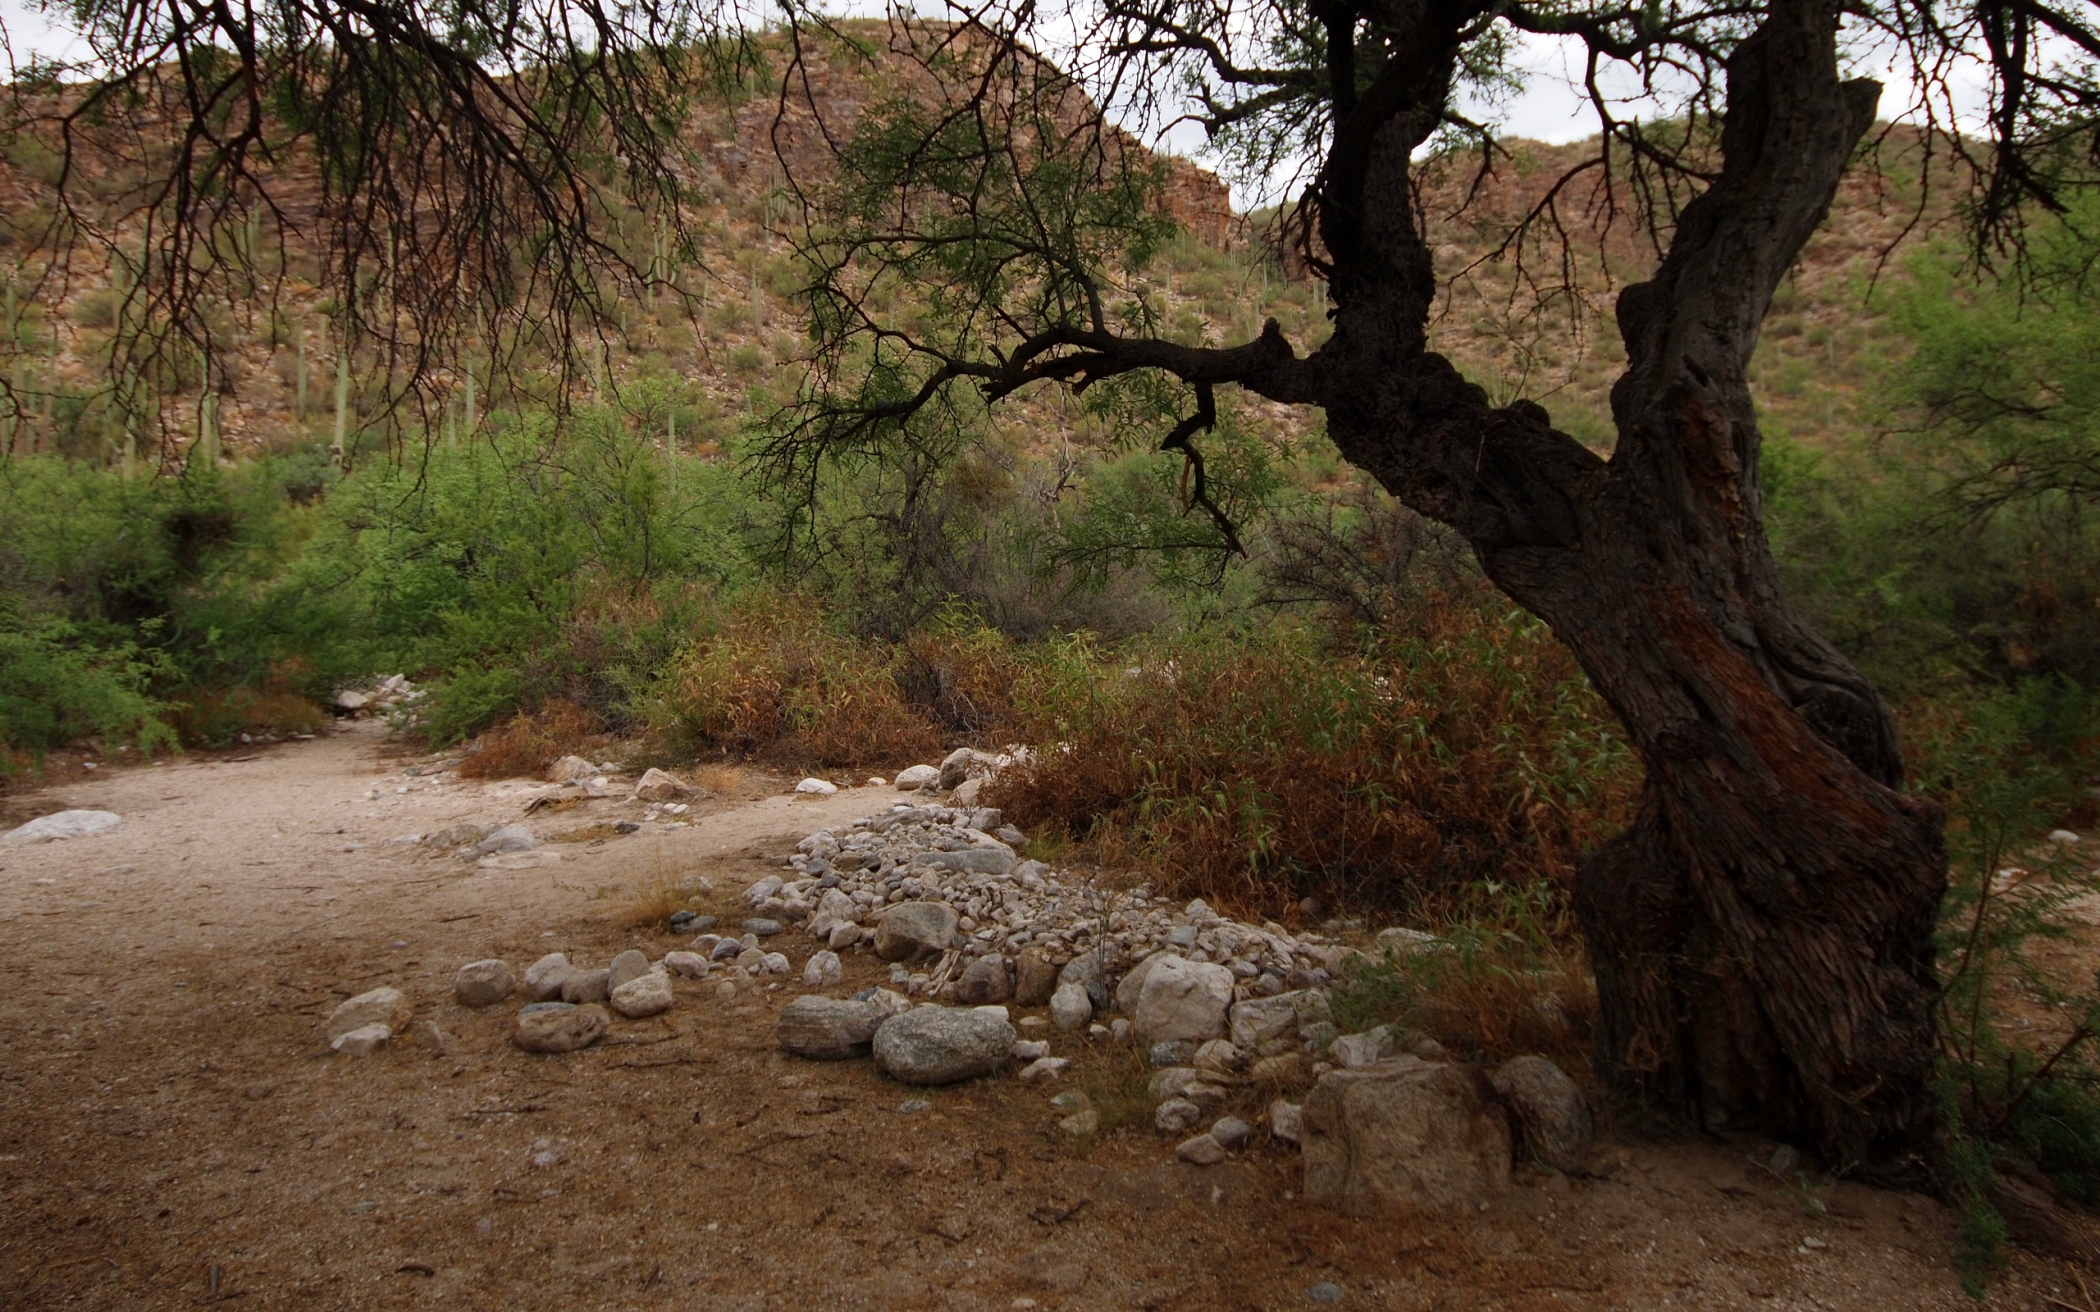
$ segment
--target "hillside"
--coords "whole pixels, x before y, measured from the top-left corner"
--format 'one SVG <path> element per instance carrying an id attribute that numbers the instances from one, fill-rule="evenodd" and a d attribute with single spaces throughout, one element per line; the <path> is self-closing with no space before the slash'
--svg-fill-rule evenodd
<path id="1" fill-rule="evenodd" d="M 814 58 L 800 100 L 753 93 L 704 105 L 688 124 L 687 143 L 702 165 L 684 221 L 700 239 L 697 265 L 669 268 L 668 291 L 624 302 L 602 332 L 604 377 L 576 382 L 586 393 L 647 380 L 669 395 L 650 420 L 681 448 L 704 456 L 719 450 L 741 417 L 787 394 L 798 374 L 797 287 L 781 153 L 798 179 L 820 174 L 826 163 L 817 116 L 836 134 L 899 73 L 895 57 L 868 62 Z M 1584 442 L 1609 445 L 1608 391 L 1622 357 L 1609 314 L 1614 291 L 1653 264 L 1654 247 L 1627 214 L 1609 215 L 1602 194 L 1587 180 L 1564 190 L 1559 215 L 1567 247 L 1541 240 L 1498 255 L 1512 226 L 1589 147 L 1510 141 L 1510 157 L 1477 184 L 1467 164 L 1434 170 L 1425 183 L 1440 274 L 1449 279 L 1434 341 L 1497 396 L 1536 398 Z M 1860 387 L 1887 348 L 1868 293 L 1886 255 L 1932 228 L 1919 223 L 1916 144 L 1896 137 L 1878 167 L 1857 168 L 1772 312 L 1755 378 L 1773 432 L 1827 445 L 1858 429 Z M 165 468 L 211 424 L 226 456 L 330 440 L 339 378 L 327 297 L 295 203 L 281 261 L 270 253 L 277 235 L 258 224 L 245 238 L 264 253 L 265 284 L 226 299 L 214 322 L 221 347 L 209 365 L 174 359 L 156 392 Z M 10 143 L 0 174 L 0 264 L 7 267 L 12 352 L 6 375 L 31 411 L 15 432 L 17 447 L 120 461 L 123 437 L 104 400 L 116 293 L 107 267 L 77 260 L 54 274 L 52 250 L 37 241 L 51 219 L 58 158 L 47 142 L 25 136 Z M 1180 340 L 1241 339 L 1272 315 L 1304 349 L 1325 332 L 1319 287 L 1287 276 L 1255 225 L 1232 213 L 1219 180 L 1190 161 L 1168 157 L 1165 204 L 1187 234 L 1160 260 L 1154 283 L 1164 321 Z M 343 401 L 354 454 L 397 439 L 441 438 L 490 408 L 487 345 L 470 337 L 440 379 L 451 392 L 389 413 L 385 375 L 369 359 L 353 358 Z M 1124 435 L 1096 431 L 1041 396 L 994 420 L 1021 448 L 1112 443 Z M 659 234 L 646 218 L 611 207 L 607 238 L 640 266 L 657 260 Z M 1255 401 L 1255 427 L 1281 435 L 1302 432 L 1307 419 Z M 308 180 L 288 176 L 286 195 L 310 196 Z M 151 423 L 140 436 L 139 459 L 151 460 Z M 218 395 L 202 405 L 205 374 Z"/>

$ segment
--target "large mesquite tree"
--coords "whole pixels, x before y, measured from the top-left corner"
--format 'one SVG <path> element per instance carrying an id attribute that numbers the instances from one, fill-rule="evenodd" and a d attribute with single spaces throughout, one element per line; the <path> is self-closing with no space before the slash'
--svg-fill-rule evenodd
<path id="1" fill-rule="evenodd" d="M 1490 0 L 1109 0 L 1102 9 L 890 26 L 887 42 L 912 71 L 840 132 L 840 176 L 806 187 L 820 367 L 770 449 L 779 470 L 808 480 L 823 459 L 942 449 L 966 432 L 978 407 L 1040 384 L 1182 400 L 1162 442 L 1189 456 L 1192 506 L 1210 511 L 1200 449 L 1225 387 L 1320 411 L 1340 452 L 1407 505 L 1463 534 L 1490 579 L 1566 641 L 1618 716 L 1647 770 L 1637 822 L 1583 864 L 1574 895 L 1600 989 L 1603 1067 L 1628 1102 L 1664 1119 L 1765 1130 L 1818 1148 L 1833 1163 L 1899 1170 L 1928 1153 L 1933 1122 L 1933 928 L 1946 877 L 1939 811 L 1902 791 L 1903 765 L 1889 709 L 1874 688 L 1782 596 L 1760 517 L 1759 428 L 1747 371 L 1769 303 L 1876 121 L 1880 86 L 1843 75 L 1844 40 L 1878 35 L 1910 53 L 1926 90 L 1949 61 L 1973 55 L 1995 71 L 1991 142 L 1948 142 L 1973 165 L 1971 201 L 1982 250 L 2016 229 L 2022 206 L 2056 206 L 2090 163 L 2093 30 L 2073 8 L 1991 3 L 1963 13 L 1842 8 L 1833 0 L 1658 5 Z M 1661 259 L 1616 301 L 1628 366 L 1611 393 L 1617 443 L 1607 457 L 1570 438 L 1533 402 L 1499 405 L 1426 342 L 1438 287 L 1414 174 L 1426 150 L 1458 133 L 1494 158 L 1491 132 L 1461 114 L 1460 88 L 1497 73 L 1515 33 L 1556 34 L 1587 50 L 1590 70 L 1617 60 L 1687 94 L 1684 118 L 1647 132 L 1596 97 L 1605 130 L 1594 183 L 1680 207 L 1657 223 Z M 1237 345 L 1170 336 L 1146 296 L 1140 268 L 1158 240 L 1158 168 L 1094 112 L 1103 103 L 1132 116 L 1172 104 L 1206 127 L 1225 158 L 1267 174 L 1303 165 L 1292 221 L 1297 254 L 1326 282 L 1332 333 L 1317 344 L 1289 342 L 1274 321 Z M 904 279 L 940 290 L 901 313 L 884 285 Z"/>

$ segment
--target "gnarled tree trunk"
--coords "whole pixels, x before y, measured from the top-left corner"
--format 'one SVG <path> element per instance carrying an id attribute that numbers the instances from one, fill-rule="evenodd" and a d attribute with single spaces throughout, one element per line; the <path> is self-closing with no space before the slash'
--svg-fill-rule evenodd
<path id="1" fill-rule="evenodd" d="M 1720 178 L 1684 212 L 1656 277 L 1621 294 L 1617 317 L 1631 363 L 1612 394 L 1619 442 L 1607 461 L 1554 430 L 1536 405 L 1495 408 L 1424 343 L 1434 279 L 1408 191 L 1409 152 L 1426 136 L 1441 98 L 1435 6 L 1418 10 L 1423 68 L 1389 68 L 1341 124 L 1322 188 L 1322 237 L 1331 255 L 1335 338 L 1311 361 L 1339 448 L 1407 504 L 1462 531 L 1499 587 L 1554 627 L 1619 716 L 1648 773 L 1636 825 L 1584 864 L 1575 895 L 1601 993 L 1603 1062 L 1618 1089 L 1647 1112 L 1718 1128 L 1757 1128 L 1816 1148 L 1834 1163 L 1900 1170 L 1930 1145 L 1932 931 L 1946 876 L 1937 810 L 1897 791 L 1902 766 L 1889 711 L 1870 683 L 1801 621 L 1781 595 L 1759 515 L 1759 435 L 1745 374 L 1773 290 L 1829 207 L 1843 168 L 1872 119 L 1879 86 L 1837 78 L 1834 7 L 1818 0 L 1780 0 L 1731 60 Z"/>

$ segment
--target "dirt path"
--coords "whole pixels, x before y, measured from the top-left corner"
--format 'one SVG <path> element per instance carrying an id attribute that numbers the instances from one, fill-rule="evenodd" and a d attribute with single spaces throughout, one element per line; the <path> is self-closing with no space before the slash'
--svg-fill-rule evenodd
<path id="1" fill-rule="evenodd" d="M 519 966 L 557 948 L 595 965 L 630 944 L 660 955 L 680 942 L 621 923 L 650 885 L 701 873 L 716 883 L 722 910 L 808 831 L 880 809 L 894 794 L 861 788 L 818 800 L 778 794 L 601 843 L 547 844 L 555 864 L 491 872 L 393 840 L 460 821 L 514 821 L 536 786 L 404 773 L 429 759 L 385 756 L 379 729 L 370 726 L 250 756 L 115 770 L 8 803 L 12 813 L 95 806 L 125 817 L 111 835 L 0 852 L 0 1307 L 184 1307 L 231 1300 L 252 1308 L 1295 1308 L 1323 1281 L 1358 1308 L 1972 1308 L 1951 1272 L 1952 1220 L 1928 1199 L 1843 1186 L 1819 1193 L 1788 1187 L 1754 1164 L 1769 1145 L 1628 1147 L 1610 1179 L 1575 1182 L 1534 1173 L 1482 1215 L 1455 1219 L 1347 1217 L 1295 1205 L 1296 1156 L 1267 1144 L 1210 1171 L 1180 1165 L 1140 1118 L 1082 1149 L 1060 1139 L 1046 1091 L 1005 1079 L 931 1092 L 902 1089 L 861 1063 L 815 1066 L 777 1053 L 771 1016 L 800 984 L 720 1003 L 712 985 L 681 983 L 679 1006 L 572 1057 L 529 1057 L 505 1042 L 511 1007 L 473 1014 L 451 1003 L 450 979 L 461 962 L 499 954 Z M 401 1043 L 361 1062 L 329 1053 L 322 1022 L 341 998 L 385 983 L 403 988 L 450 1039 L 442 1056 Z M 1110 1124 L 1131 1116 L 1136 1059 L 1059 1039 Z M 1987 1300 L 1992 1307 L 2082 1306 L 2070 1275 L 2023 1257 Z M 607 800 L 527 822 L 544 837 L 638 810 Z M 872 959 L 848 956 L 848 987 L 877 980 Z"/>

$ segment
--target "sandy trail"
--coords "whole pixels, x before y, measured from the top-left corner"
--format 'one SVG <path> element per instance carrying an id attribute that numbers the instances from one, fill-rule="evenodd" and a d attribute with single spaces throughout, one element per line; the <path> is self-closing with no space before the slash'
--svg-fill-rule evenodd
<path id="1" fill-rule="evenodd" d="M 1630 1146 L 1610 1179 L 1577 1181 L 1534 1173 L 1482 1215 L 1462 1218 L 1348 1217 L 1295 1205 L 1296 1156 L 1268 1144 L 1211 1171 L 1179 1165 L 1145 1121 L 1136 1059 L 1057 1038 L 1115 1130 L 1084 1149 L 1060 1139 L 1046 1092 L 1006 1079 L 925 1092 L 888 1083 L 865 1062 L 823 1066 L 784 1058 L 772 1043 L 772 1016 L 799 983 L 722 1005 L 709 985 L 681 984 L 679 1006 L 572 1057 L 530 1057 L 506 1043 L 510 1006 L 473 1014 L 450 1001 L 458 964 L 497 954 L 520 966 L 553 949 L 598 965 L 629 944 L 659 955 L 680 941 L 620 924 L 638 889 L 697 873 L 714 880 L 722 912 L 805 833 L 887 805 L 885 789 L 718 804 L 687 828 L 548 847 L 563 859 L 541 868 L 486 871 L 391 840 L 461 821 L 514 821 L 537 786 L 405 773 L 432 759 L 386 755 L 381 730 L 369 726 L 252 754 L 107 771 L 7 802 L 15 815 L 79 806 L 118 811 L 123 827 L 103 837 L 0 851 L 0 1306 L 327 1308 L 1293 1308 L 1321 1281 L 1342 1287 L 1344 1308 L 1972 1308 L 1950 1270 L 1951 1218 L 1928 1199 L 1843 1185 L 1807 1197 L 1754 1166 L 1761 1145 Z M 339 999 L 385 983 L 404 989 L 451 1040 L 443 1056 L 400 1043 L 363 1062 L 329 1053 L 322 1024 Z M 1989 1303 L 2031 1308 L 2076 1286 L 2055 1266 L 2020 1257 Z M 640 811 L 630 802 L 604 801 L 527 822 L 542 837 Z M 872 958 L 848 957 L 848 988 L 880 978 Z M 798 966 L 812 945 L 784 942 Z"/>

